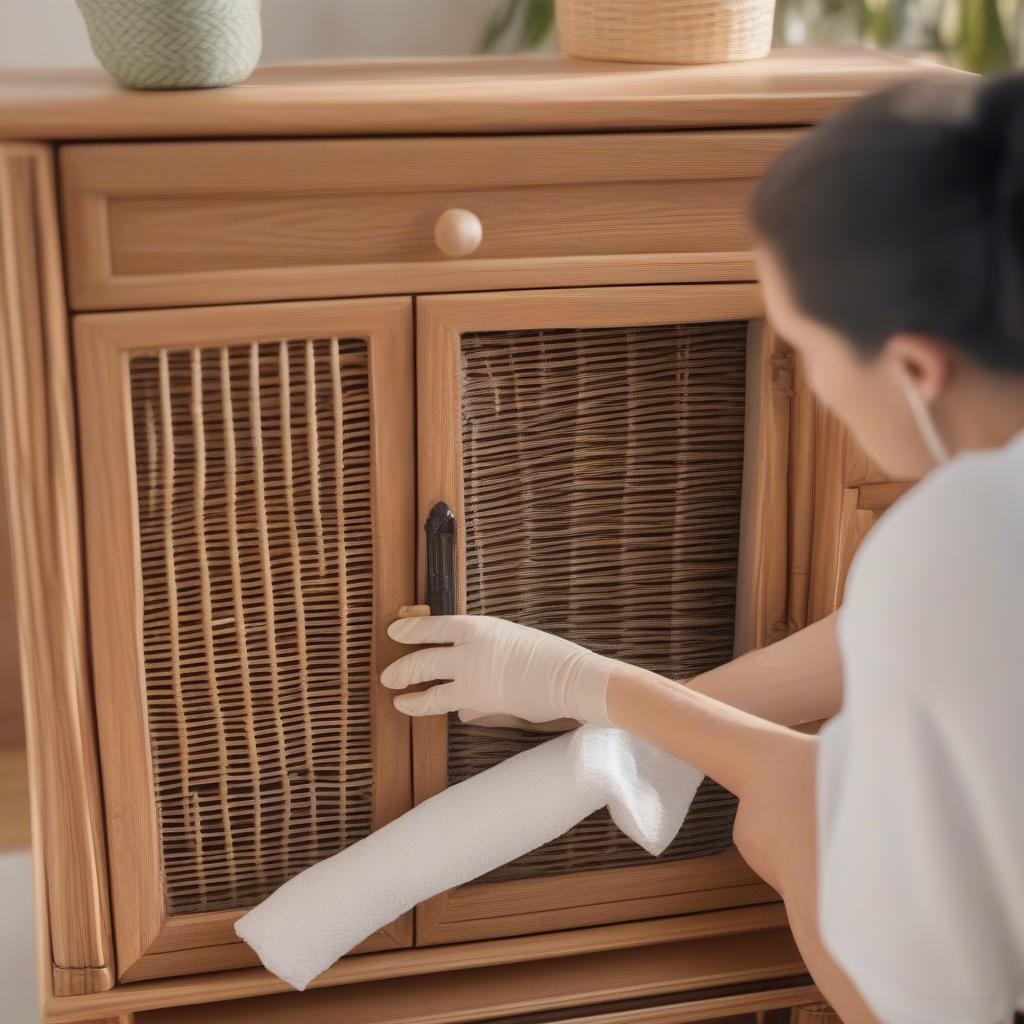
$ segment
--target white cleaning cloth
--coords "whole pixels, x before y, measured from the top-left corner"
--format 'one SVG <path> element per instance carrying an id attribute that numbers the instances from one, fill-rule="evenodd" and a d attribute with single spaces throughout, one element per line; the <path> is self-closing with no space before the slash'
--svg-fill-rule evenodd
<path id="1" fill-rule="evenodd" d="M 237 922 L 235 932 L 254 949 L 267 969 L 299 990 L 363 940 L 422 901 L 482 875 L 554 839 L 601 807 L 607 806 L 617 826 L 652 855 L 661 854 L 679 830 L 703 776 L 691 766 L 615 728 L 587 725 L 523 752 L 440 793 L 350 847 L 295 876 Z"/>

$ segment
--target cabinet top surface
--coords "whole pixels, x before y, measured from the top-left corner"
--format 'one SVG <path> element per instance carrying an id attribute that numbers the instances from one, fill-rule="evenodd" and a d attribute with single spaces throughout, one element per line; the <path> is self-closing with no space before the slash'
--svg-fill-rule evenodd
<path id="1" fill-rule="evenodd" d="M 76 139 L 305 136 L 359 134 L 432 134 L 659 129 L 695 127 L 810 124 L 859 96 L 915 74 L 954 75 L 948 69 L 870 50 L 779 49 L 761 61 L 684 67 L 594 62 L 553 57 L 479 57 L 452 59 L 381 60 L 260 67 L 246 83 L 224 89 L 145 93 L 122 90 L 100 69 L 0 69 L 0 139 Z"/>

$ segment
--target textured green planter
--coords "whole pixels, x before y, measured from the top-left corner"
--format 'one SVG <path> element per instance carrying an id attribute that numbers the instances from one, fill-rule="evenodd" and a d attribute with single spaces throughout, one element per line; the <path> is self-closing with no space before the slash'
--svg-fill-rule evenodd
<path id="1" fill-rule="evenodd" d="M 225 86 L 247 79 L 258 62 L 261 50 L 260 0 L 77 0 L 86 22 L 92 47 L 101 64 L 125 87 L 133 89 L 180 89 Z"/>

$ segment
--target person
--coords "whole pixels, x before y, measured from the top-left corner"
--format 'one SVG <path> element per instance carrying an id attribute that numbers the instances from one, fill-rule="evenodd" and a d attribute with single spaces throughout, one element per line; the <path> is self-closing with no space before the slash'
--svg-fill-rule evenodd
<path id="1" fill-rule="evenodd" d="M 846 1024 L 998 1024 L 1024 1006 L 1024 299 L 1024 77 L 953 82 L 919 80 L 865 99 L 811 132 L 768 170 L 752 205 L 757 260 L 768 316 L 779 334 L 797 349 L 812 389 L 878 464 L 895 478 L 920 480 L 881 518 L 856 555 L 840 612 L 781 641 L 681 685 L 542 632 L 491 617 L 455 616 L 398 620 L 390 634 L 403 643 L 442 644 L 404 655 L 381 674 L 387 687 L 450 680 L 394 699 L 406 714 L 511 714 L 536 722 L 562 718 L 613 723 L 696 765 L 739 796 L 734 841 L 750 865 L 784 898 L 794 936 L 815 982 Z M 816 737 L 790 726 L 831 717 Z"/>

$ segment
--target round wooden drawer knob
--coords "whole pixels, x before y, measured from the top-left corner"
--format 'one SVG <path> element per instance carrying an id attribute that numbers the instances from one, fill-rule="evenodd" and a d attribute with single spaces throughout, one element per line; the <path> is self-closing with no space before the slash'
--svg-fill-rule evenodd
<path id="1" fill-rule="evenodd" d="M 471 210 L 452 208 L 441 214 L 435 225 L 435 238 L 438 248 L 448 256 L 457 257 L 468 256 L 479 248 L 483 237 L 483 228 L 480 220 Z"/>

